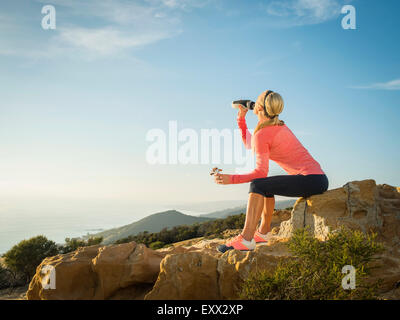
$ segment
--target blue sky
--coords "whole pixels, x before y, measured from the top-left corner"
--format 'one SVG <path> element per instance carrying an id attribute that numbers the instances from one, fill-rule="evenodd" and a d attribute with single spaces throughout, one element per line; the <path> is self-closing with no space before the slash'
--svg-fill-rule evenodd
<path id="1" fill-rule="evenodd" d="M 378 182 L 400 186 L 398 134 L 400 83 L 399 1 L 284 0 L 280 1 L 197 0 L 97 1 L 59 0 L 54 1 L 16 0 L 0 3 L 0 190 L 4 198 L 53 198 L 66 199 L 110 199 L 117 202 L 125 200 L 158 204 L 170 202 L 247 199 L 248 184 L 224 186 L 214 184 L 208 173 L 212 165 L 149 165 L 145 156 L 150 143 L 145 138 L 151 128 L 168 129 L 168 121 L 177 120 L 178 129 L 236 128 L 236 112 L 229 106 L 232 100 L 240 98 L 256 99 L 263 90 L 270 89 L 280 92 L 286 103 L 281 117 L 327 173 L 331 188 L 339 187 L 349 181 L 371 178 Z M 345 30 L 340 26 L 343 15 L 339 11 L 345 3 L 356 7 L 357 30 Z M 55 5 L 57 25 L 55 30 L 41 29 L 42 7 L 48 4 Z M 277 166 L 271 164 L 270 175 L 285 173 Z M 255 128 L 256 118 L 250 113 L 247 120 L 250 128 Z M 226 173 L 233 172 L 234 165 L 220 165 Z"/>

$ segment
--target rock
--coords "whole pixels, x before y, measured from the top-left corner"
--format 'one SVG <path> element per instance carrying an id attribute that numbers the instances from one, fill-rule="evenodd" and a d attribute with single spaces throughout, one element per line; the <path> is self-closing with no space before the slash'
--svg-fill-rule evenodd
<path id="1" fill-rule="evenodd" d="M 44 259 L 38 267 L 28 289 L 27 294 L 27 300 L 35 300 L 39 299 L 48 300 L 59 299 L 84 300 L 93 298 L 95 294 L 96 281 L 96 277 L 93 272 L 91 266 L 92 259 L 95 258 L 98 252 L 99 246 L 90 246 L 92 247 L 80 248 L 74 252 L 67 254 L 59 255 Z M 56 275 L 56 290 L 43 289 L 42 282 L 44 276 L 41 272 L 43 266 L 50 265 L 55 267 Z"/>
<path id="2" fill-rule="evenodd" d="M 279 236 L 283 238 L 288 238 L 292 235 L 294 230 L 304 227 L 309 227 L 316 237 L 322 240 L 326 239 L 329 233 L 343 226 L 353 229 L 357 229 L 366 232 L 372 230 L 390 229 L 390 236 L 391 240 L 397 241 L 400 235 L 399 231 L 400 207 L 400 198 L 398 188 L 393 187 L 386 185 L 376 185 L 374 180 L 352 181 L 339 188 L 330 190 L 320 195 L 315 195 L 306 199 L 300 198 L 297 200 L 292 211 L 290 220 L 283 222 L 280 227 Z"/>
<path id="3" fill-rule="evenodd" d="M 274 210 L 274 212 L 272 216 L 271 223 L 273 225 L 278 225 L 278 226 L 284 221 L 286 221 L 290 219 L 291 217 L 291 211 L 283 209 L 279 210 Z"/>
<path id="4" fill-rule="evenodd" d="M 44 299 L 48 300 L 61 299 L 75 300 L 102 299 L 110 299 L 117 294 L 122 298 L 120 290 L 129 291 L 130 300 L 144 294 L 141 289 L 150 289 L 157 278 L 159 271 L 159 265 L 165 254 L 150 249 L 141 244 L 138 245 L 134 242 L 124 244 L 107 246 L 93 246 L 80 248 L 76 251 L 68 254 L 59 255 L 43 260 L 29 286 L 27 293 L 27 299 Z M 56 289 L 43 289 L 42 282 L 44 275 L 40 272 L 45 265 L 54 266 L 56 274 Z M 131 296 L 132 292 L 136 294 Z"/>
<path id="5" fill-rule="evenodd" d="M 217 252 L 216 247 L 225 241 L 222 239 L 204 239 L 189 247 L 182 246 L 165 248 L 155 251 L 134 242 L 118 245 L 83 247 L 72 253 L 46 258 L 38 268 L 36 273 L 29 286 L 26 299 L 33 300 L 41 299 L 50 300 L 137 299 L 233 299 L 238 297 L 241 283 L 251 271 L 264 268 L 274 268 L 280 259 L 288 256 L 286 249 L 282 243 L 272 246 L 261 245 L 253 252 L 230 251 L 224 254 Z M 45 265 L 54 266 L 56 271 L 56 289 L 43 289 L 42 282 L 44 275 L 40 272 Z"/>
<path id="6" fill-rule="evenodd" d="M 200 251 L 191 251 L 183 253 L 168 255 L 161 261 L 160 273 L 152 291 L 145 296 L 145 300 L 154 300 L 177 299 L 189 300 L 204 299 L 235 299 L 239 298 L 240 289 L 242 281 L 248 276 L 250 272 L 267 268 L 273 270 L 277 265 L 280 260 L 289 256 L 286 248 L 283 244 L 278 244 L 274 246 L 260 245 L 253 252 L 229 251 L 223 254 L 217 252 L 216 247 L 222 241 L 211 241 L 207 243 L 209 249 L 205 251 L 206 246 Z"/>
<path id="7" fill-rule="evenodd" d="M 217 299 L 219 295 L 218 292 L 218 276 L 217 269 L 218 259 L 212 255 L 199 252 L 191 252 L 187 253 L 180 253 L 172 255 L 167 255 L 162 261 L 160 267 L 160 272 L 158 279 L 151 292 L 146 295 L 144 299 L 159 299 L 163 300 L 174 299 Z"/>
<path id="8" fill-rule="evenodd" d="M 97 256 L 92 261 L 92 269 L 99 281 L 95 293 L 94 299 L 105 299 L 110 297 L 122 288 L 127 288 L 139 284 L 153 284 L 157 277 L 160 267 L 160 261 L 163 259 L 164 255 L 156 251 L 151 250 L 142 244 L 136 244 L 134 241 L 126 244 L 107 246 L 99 248 Z"/>

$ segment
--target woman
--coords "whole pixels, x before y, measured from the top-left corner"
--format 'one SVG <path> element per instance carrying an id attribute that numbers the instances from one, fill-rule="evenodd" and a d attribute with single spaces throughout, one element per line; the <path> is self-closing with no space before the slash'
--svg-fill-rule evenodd
<path id="1" fill-rule="evenodd" d="M 248 149 L 252 148 L 256 155 L 256 169 L 248 174 L 236 175 L 223 174 L 217 173 L 214 181 L 219 184 L 234 184 L 251 182 L 248 199 L 245 225 L 241 234 L 231 239 L 224 245 L 219 246 L 218 250 L 222 252 L 233 249 L 240 250 L 254 250 L 256 243 L 268 241 L 271 237 L 270 226 L 275 204 L 274 195 L 293 197 L 306 197 L 325 192 L 328 188 L 328 179 L 318 163 L 302 145 L 292 132 L 279 117 L 284 107 L 283 98 L 277 93 L 269 90 L 264 92 L 258 97 L 253 110 L 259 120 L 252 137 L 247 128 L 245 117 L 248 110 L 240 105 L 237 120 L 244 144 Z M 289 174 L 268 177 L 269 159 L 274 161 Z M 257 230 L 260 217 L 261 222 Z"/>

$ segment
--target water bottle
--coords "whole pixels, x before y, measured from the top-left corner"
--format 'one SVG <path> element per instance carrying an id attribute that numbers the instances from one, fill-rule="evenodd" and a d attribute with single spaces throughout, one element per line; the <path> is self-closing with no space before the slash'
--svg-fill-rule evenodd
<path id="1" fill-rule="evenodd" d="M 236 100 L 232 102 L 232 107 L 238 109 L 240 105 L 250 110 L 253 110 L 255 106 L 255 102 L 254 102 L 250 100 Z"/>

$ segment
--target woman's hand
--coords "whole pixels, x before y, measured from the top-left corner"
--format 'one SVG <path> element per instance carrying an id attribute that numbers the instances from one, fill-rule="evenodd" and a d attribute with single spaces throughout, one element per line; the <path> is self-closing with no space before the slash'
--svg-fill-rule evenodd
<path id="1" fill-rule="evenodd" d="M 215 173 L 214 179 L 215 177 L 215 182 L 218 184 L 230 184 L 230 176 L 232 175 L 227 174 L 223 174 L 217 173 L 216 175 Z"/>
<path id="2" fill-rule="evenodd" d="M 249 110 L 241 105 L 239 105 L 239 111 L 238 115 L 240 118 L 244 118 L 246 115 L 248 111 Z"/>

